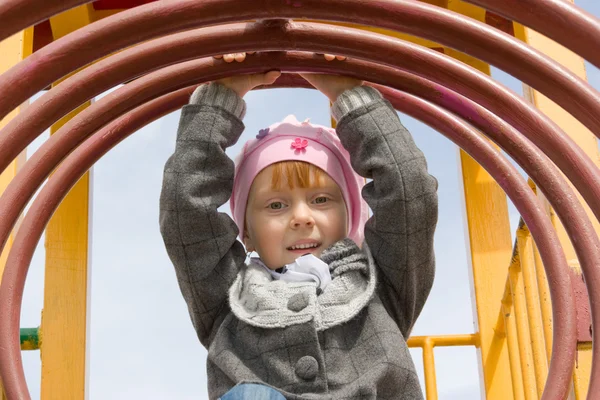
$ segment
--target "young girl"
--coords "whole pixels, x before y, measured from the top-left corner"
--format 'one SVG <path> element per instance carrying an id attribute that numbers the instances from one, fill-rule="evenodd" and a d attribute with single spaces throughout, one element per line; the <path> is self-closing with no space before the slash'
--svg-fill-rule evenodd
<path id="1" fill-rule="evenodd" d="M 245 104 L 241 97 L 254 87 L 272 83 L 280 73 L 272 73 L 228 78 L 199 87 L 182 111 L 175 152 L 166 163 L 160 206 L 160 226 L 165 243 L 200 341 L 208 350 L 207 370 L 209 398 L 236 399 L 422 399 L 422 393 L 406 341 L 430 291 L 434 275 L 433 235 L 437 219 L 437 181 L 427 173 L 426 161 L 388 102 L 376 90 L 350 78 L 312 74 L 302 75 L 333 102 L 332 113 L 338 122 L 337 130 L 299 121 L 292 116 L 259 132 L 244 147 L 234 166 L 224 150 L 236 142 L 244 129 Z M 232 218 L 216 210 L 231 198 Z M 246 264 L 247 251 L 259 254 Z M 373 213 L 367 222 L 367 202 Z M 364 178 L 373 179 L 364 186 Z"/>

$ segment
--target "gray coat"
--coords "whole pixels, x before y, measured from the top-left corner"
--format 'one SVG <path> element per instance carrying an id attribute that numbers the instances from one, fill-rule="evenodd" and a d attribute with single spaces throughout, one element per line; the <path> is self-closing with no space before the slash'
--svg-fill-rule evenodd
<path id="1" fill-rule="evenodd" d="M 323 252 L 321 258 L 330 266 L 333 282 L 318 296 L 313 282 L 290 283 L 272 280 L 267 272 L 253 264 L 245 265 L 246 255 L 242 243 L 237 240 L 238 230 L 229 215 L 216 211 L 230 198 L 235 166 L 224 150 L 236 142 L 244 129 L 241 119 L 245 110 L 243 100 L 222 85 L 203 85 L 182 112 L 175 152 L 167 161 L 160 203 L 160 227 L 168 253 L 174 265 L 178 281 L 200 341 L 208 350 L 207 366 L 209 398 L 216 399 L 240 382 L 258 382 L 274 387 L 289 399 L 423 399 L 422 393 L 406 341 L 430 291 L 434 275 L 433 235 L 437 219 L 437 180 L 428 174 L 424 157 L 400 122 L 395 111 L 374 88 L 360 87 L 343 93 L 332 108 L 339 121 L 337 131 L 343 145 L 349 151 L 354 169 L 362 176 L 372 179 L 363 190 L 363 196 L 374 213 L 365 226 L 365 242 L 361 249 L 349 239 L 342 240 Z"/>

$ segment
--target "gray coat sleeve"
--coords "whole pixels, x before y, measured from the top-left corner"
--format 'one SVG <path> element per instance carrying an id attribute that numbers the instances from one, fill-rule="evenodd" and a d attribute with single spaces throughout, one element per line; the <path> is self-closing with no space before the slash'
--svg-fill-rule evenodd
<path id="1" fill-rule="evenodd" d="M 177 135 L 175 152 L 166 163 L 160 202 L 160 229 L 169 256 L 175 268 L 177 279 L 198 336 L 203 345 L 209 347 L 213 332 L 228 310 L 227 301 L 228 290 L 245 260 L 245 252 L 242 244 L 237 240 L 238 230 L 231 217 L 216 210 L 229 199 L 232 190 L 234 171 L 233 161 L 223 151 L 236 142 L 245 127 L 240 119 L 245 107 L 242 100 L 233 92 L 223 86 L 212 84 L 200 87 L 194 94 L 191 101 L 198 103 L 187 105 L 183 108 Z"/>
<path id="2" fill-rule="evenodd" d="M 433 245 L 434 230 L 437 222 L 437 180 L 428 173 L 426 161 L 422 152 L 416 146 L 410 133 L 401 123 L 394 108 L 373 88 L 363 86 L 344 92 L 334 104 L 332 111 L 339 121 L 337 129 L 341 141 L 350 154 L 353 167 L 360 176 L 372 179 L 364 188 L 362 193 L 373 213 L 365 227 L 365 240 L 378 266 L 380 280 L 378 292 L 386 309 L 395 320 L 405 337 L 409 336 L 412 328 L 425 303 L 433 283 L 435 264 Z"/>

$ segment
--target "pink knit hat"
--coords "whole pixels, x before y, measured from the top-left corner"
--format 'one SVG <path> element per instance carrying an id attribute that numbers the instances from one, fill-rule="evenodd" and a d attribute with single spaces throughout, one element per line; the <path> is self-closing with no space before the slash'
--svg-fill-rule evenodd
<path id="1" fill-rule="evenodd" d="M 294 115 L 290 115 L 282 121 L 260 131 L 256 138 L 248 141 L 236 159 L 235 176 L 232 196 L 230 200 L 231 212 L 240 232 L 239 236 L 243 239 L 246 206 L 251 185 L 260 171 L 272 164 L 283 161 L 302 161 L 310 163 L 324 170 L 340 187 L 346 204 L 349 225 L 348 237 L 355 241 L 358 245 L 362 245 L 364 237 L 364 225 L 368 217 L 368 206 L 360 194 L 365 180 L 353 170 L 348 152 L 344 149 L 334 129 L 327 127 L 306 122 L 299 123 Z"/>

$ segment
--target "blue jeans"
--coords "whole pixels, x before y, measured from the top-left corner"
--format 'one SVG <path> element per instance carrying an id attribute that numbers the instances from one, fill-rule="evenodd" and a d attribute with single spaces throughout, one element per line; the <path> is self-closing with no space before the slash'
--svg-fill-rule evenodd
<path id="1" fill-rule="evenodd" d="M 219 399 L 222 400 L 285 400 L 285 397 L 275 390 L 267 386 L 256 384 L 238 384 Z"/>

